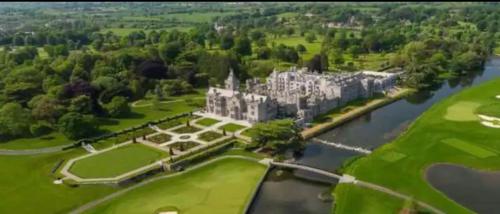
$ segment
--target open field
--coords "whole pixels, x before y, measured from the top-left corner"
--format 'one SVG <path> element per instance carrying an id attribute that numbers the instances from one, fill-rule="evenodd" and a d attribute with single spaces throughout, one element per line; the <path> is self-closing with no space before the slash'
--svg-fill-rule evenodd
<path id="1" fill-rule="evenodd" d="M 270 44 L 274 41 L 276 45 L 282 44 L 296 48 L 298 44 L 300 44 L 304 45 L 306 49 L 305 53 L 301 55 L 304 61 L 309 60 L 316 54 L 320 54 L 321 47 L 322 37 L 316 34 L 317 40 L 312 43 L 308 43 L 305 39 L 305 37 L 302 37 L 298 35 L 294 35 L 289 37 L 287 36 L 283 36 L 278 38 L 274 38 L 270 35 L 268 35 L 269 39 L 268 43 Z"/>
<path id="2" fill-rule="evenodd" d="M 223 159 L 181 175 L 157 181 L 140 188 L 131 191 L 126 194 L 105 203 L 86 213 L 154 213 L 157 209 L 170 206 L 185 214 L 192 213 L 200 214 L 205 213 L 241 213 L 249 199 L 258 181 L 263 175 L 265 170 L 264 166 L 252 161 L 237 159 Z"/>
<path id="3" fill-rule="evenodd" d="M 102 178 L 115 177 L 130 171 L 152 163 L 162 158 L 167 156 L 167 154 L 163 152 L 141 144 L 131 144 L 114 149 L 76 161 L 70 168 L 70 172 L 82 178 Z"/>
<path id="4" fill-rule="evenodd" d="M 180 13 L 168 14 L 161 16 L 162 18 L 169 19 L 175 19 L 180 22 L 191 22 L 195 23 L 210 22 L 212 21 L 212 19 L 218 16 L 222 17 L 224 16 L 236 14 L 233 12 L 196 12 L 194 13 Z"/>
<path id="5" fill-rule="evenodd" d="M 128 28 L 104 28 L 99 31 L 102 33 L 106 33 L 110 31 L 119 36 L 125 36 L 135 31 L 144 31 L 146 34 L 152 31 L 153 31 L 153 29 L 149 29 L 137 28 L 130 28 L 126 27 Z M 176 29 L 176 30 L 186 32 L 193 28 L 192 27 L 184 26 L 179 26 L 177 27 L 173 27 L 157 29 L 154 29 L 156 31 L 158 32 L 162 30 L 170 31 Z"/>
<path id="6" fill-rule="evenodd" d="M 456 203 L 434 188 L 426 181 L 424 175 L 425 169 L 435 163 L 452 163 L 478 169 L 491 170 L 499 170 L 500 162 L 498 138 L 500 140 L 500 132 L 496 129 L 489 128 L 481 125 L 479 121 L 463 121 L 449 120 L 444 117 L 448 112 L 449 107 L 465 101 L 484 105 L 490 103 L 492 98 L 498 94 L 498 85 L 500 85 L 500 79 L 495 79 L 474 87 L 466 89 L 434 105 L 416 120 L 407 131 L 393 142 L 376 149 L 372 154 L 357 160 L 346 168 L 346 173 L 362 180 L 378 184 L 405 194 L 411 195 L 416 199 L 423 201 L 447 213 L 471 213 L 471 211 Z M 372 200 L 381 203 L 387 202 L 387 197 L 368 194 L 365 190 L 359 190 L 366 194 L 353 193 L 342 189 L 335 190 L 336 195 L 340 198 L 338 206 L 348 210 L 372 208 L 371 213 L 386 212 L 397 212 L 396 208 L 370 207 L 362 203 L 352 203 L 352 201 L 363 201 Z M 388 153 L 399 153 L 406 156 L 395 161 L 387 161 Z M 344 188 L 351 188 L 349 185 Z M 348 201 L 341 198 L 348 198 Z"/>
<path id="7" fill-rule="evenodd" d="M 397 213 L 403 206 L 404 201 L 400 199 L 381 192 L 365 188 L 350 184 L 338 184 L 336 187 L 335 194 L 341 197 L 335 197 L 336 202 L 335 213 L 358 213 L 383 214 L 390 213 L 386 210 L 391 210 L 396 211 L 392 213 Z"/>

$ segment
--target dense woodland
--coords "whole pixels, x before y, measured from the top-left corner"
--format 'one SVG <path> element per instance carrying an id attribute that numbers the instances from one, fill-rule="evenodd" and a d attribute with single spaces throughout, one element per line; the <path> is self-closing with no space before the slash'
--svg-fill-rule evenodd
<path id="1" fill-rule="evenodd" d="M 334 3 L 255 3 L 241 4 L 217 3 L 123 3 L 118 4 L 110 3 L 12 3 L 0 5 L 0 96 L 0 139 L 6 140 L 29 136 L 40 136 L 57 130 L 73 140 L 96 134 L 96 118 L 107 117 L 115 118 L 126 117 L 131 113 L 130 102 L 148 97 L 154 100 L 161 100 L 165 97 L 191 93 L 196 89 L 222 83 L 231 67 L 242 80 L 253 77 L 264 78 L 275 68 L 291 66 L 307 66 L 311 71 L 324 72 L 354 71 L 365 68 L 353 62 L 366 55 L 378 54 L 386 57 L 378 70 L 400 67 L 408 72 L 401 84 L 418 89 L 428 87 L 442 77 L 461 75 L 481 69 L 485 61 L 493 52 L 500 37 L 498 32 L 500 7 L 493 3 L 418 4 L 372 3 L 360 4 Z M 292 36 L 305 38 L 306 43 L 290 46 L 276 41 Z M 320 49 L 312 53 L 309 47 L 313 42 L 320 42 Z M 132 29 L 131 31 L 119 34 L 107 29 Z M 217 31 L 214 27 L 214 23 L 225 27 Z M 329 22 L 341 27 L 324 27 Z M 306 58 L 305 52 L 311 53 L 312 57 Z M 217 14 L 209 18 L 205 14 Z"/>

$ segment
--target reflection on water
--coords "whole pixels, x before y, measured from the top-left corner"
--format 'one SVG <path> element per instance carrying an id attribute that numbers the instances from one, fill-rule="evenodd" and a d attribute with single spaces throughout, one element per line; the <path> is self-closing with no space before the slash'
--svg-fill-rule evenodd
<path id="1" fill-rule="evenodd" d="M 465 76 L 454 78 L 435 85 L 431 89 L 419 92 L 378 109 L 321 135 L 318 138 L 348 145 L 359 146 L 372 150 L 395 139 L 403 131 L 420 115 L 435 103 L 465 88 L 499 76 L 500 58 L 493 58 L 486 63 L 484 70 Z M 316 197 L 311 196 L 319 191 L 329 189 L 328 185 L 320 186 L 303 181 L 298 182 L 296 176 L 279 182 L 265 182 L 252 207 L 250 213 L 330 213 L 331 205 L 326 206 Z M 338 169 L 344 161 L 357 155 L 356 153 L 337 149 L 321 144 L 311 143 L 306 146 L 305 154 L 297 161 L 303 164 L 331 171 Z M 296 172 L 297 175 L 315 177 L 303 172 Z"/>
<path id="2" fill-rule="evenodd" d="M 494 172 L 480 171 L 473 169 L 455 165 L 447 164 L 437 164 L 430 167 L 429 168 L 426 173 L 426 178 L 431 184 L 435 188 L 442 192 L 455 201 L 472 210 L 479 213 L 497 213 L 500 208 L 500 172 Z"/>

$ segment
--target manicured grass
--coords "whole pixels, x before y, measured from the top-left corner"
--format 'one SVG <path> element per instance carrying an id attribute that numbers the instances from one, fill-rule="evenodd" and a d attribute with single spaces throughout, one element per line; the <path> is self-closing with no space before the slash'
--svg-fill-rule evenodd
<path id="1" fill-rule="evenodd" d="M 74 149 L 56 153 L 39 155 L 21 156 L 0 156 L 0 195 L 2 199 L 0 205 L 0 213 L 36 213 L 41 214 L 64 213 L 69 213 L 72 209 L 116 191 L 114 187 L 103 185 L 84 185 L 74 188 L 64 185 L 56 185 L 51 182 L 56 178 L 52 176 L 51 172 L 60 160 L 67 160 L 73 157 L 88 153 L 83 149 Z"/>
<path id="2" fill-rule="evenodd" d="M 493 156 L 496 156 L 497 154 L 493 152 L 483 148 L 467 142 L 459 139 L 452 138 L 448 139 L 442 140 L 442 142 L 452 147 L 469 154 L 479 158 L 485 158 Z"/>
<path id="3" fill-rule="evenodd" d="M 162 123 L 156 125 L 159 127 L 159 128 L 164 130 L 172 128 L 179 125 L 184 124 L 188 121 L 186 120 L 193 119 L 189 117 L 182 117 L 182 118 L 166 121 Z"/>
<path id="4" fill-rule="evenodd" d="M 201 130 L 202 129 L 197 128 L 193 126 L 185 126 L 178 128 L 174 130 L 171 131 L 177 133 L 181 134 L 190 133 L 194 133 Z"/>
<path id="5" fill-rule="evenodd" d="M 496 117 L 500 117 L 500 101 L 498 101 L 498 102 L 485 105 L 482 106 L 476 109 L 476 113 L 485 115 L 490 116 Z"/>
<path id="6" fill-rule="evenodd" d="M 219 122 L 221 121 L 215 119 L 209 118 L 203 118 L 203 119 L 196 121 L 196 125 L 197 124 L 204 126 L 210 126 Z"/>
<path id="7" fill-rule="evenodd" d="M 208 132 L 204 132 L 200 134 L 199 134 L 198 138 L 204 141 L 209 142 L 220 138 L 224 136 L 223 135 L 216 132 L 210 131 L 206 131 Z"/>
<path id="8" fill-rule="evenodd" d="M 155 135 L 153 136 L 148 138 L 147 140 L 148 140 L 154 143 L 159 144 L 169 141 L 170 141 L 171 137 L 170 135 L 163 133 L 159 133 L 161 134 Z"/>
<path id="9" fill-rule="evenodd" d="M 228 132 L 235 132 L 240 130 L 246 128 L 246 126 L 244 126 L 232 123 L 229 123 L 221 127 L 219 127 L 220 130 L 224 130 Z"/>
<path id="10" fill-rule="evenodd" d="M 496 79 L 474 87 L 466 89 L 436 104 L 429 109 L 414 122 L 406 132 L 393 142 L 385 145 L 378 149 L 368 156 L 358 159 L 346 168 L 346 173 L 354 176 L 358 179 L 378 184 L 408 195 L 425 202 L 447 213 L 473 213 L 456 203 L 434 188 L 425 180 L 424 174 L 427 168 L 435 163 L 452 163 L 478 169 L 500 170 L 500 158 L 497 154 L 500 149 L 498 142 L 500 138 L 500 132 L 496 129 L 488 128 L 481 125 L 479 121 L 465 121 L 449 120 L 444 117 L 448 112 L 449 107 L 462 102 L 471 102 L 483 105 L 490 103 L 492 98 L 498 94 L 498 85 L 500 85 L 500 79 Z M 388 199 L 382 196 L 374 196 L 363 190 L 363 194 L 357 194 L 339 189 L 334 192 L 339 198 L 338 205 L 346 210 L 371 208 L 370 213 L 394 213 L 399 211 L 393 208 L 383 208 L 373 207 L 360 202 L 370 200 L 382 203 Z M 406 157 L 392 162 L 386 161 L 387 154 L 395 152 L 405 154 Z"/>
<path id="11" fill-rule="evenodd" d="M 134 213 L 154 213 L 159 208 L 170 206 L 177 208 L 179 212 L 185 214 L 194 213 L 198 214 L 209 213 L 242 213 L 247 202 L 251 199 L 251 195 L 259 180 L 263 175 L 265 171 L 264 166 L 252 161 L 237 159 L 223 159 L 208 165 L 181 175 L 157 181 L 129 192 L 101 205 L 87 213 L 119 213 L 123 214 Z"/>
<path id="12" fill-rule="evenodd" d="M 476 108 L 477 108 L 482 104 L 478 103 L 465 101 L 461 101 L 456 103 L 449 107 L 448 108 L 445 116 L 445 119 L 455 121 L 474 121 L 479 119 L 475 113 Z"/>
<path id="13" fill-rule="evenodd" d="M 361 214 L 364 213 L 376 214 L 397 213 L 403 206 L 403 200 L 396 198 L 384 193 L 369 189 L 349 184 L 338 184 L 334 193 L 340 197 L 335 197 L 335 201 L 336 205 L 334 209 L 334 213 L 349 214 L 357 213 Z M 393 210 L 395 212 L 386 212 L 389 210 Z"/>
<path id="14" fill-rule="evenodd" d="M 393 162 L 401 160 L 402 158 L 406 157 L 406 155 L 401 153 L 395 152 L 389 152 L 385 153 L 385 154 L 381 156 L 383 160 L 385 160 L 389 162 Z"/>
<path id="15" fill-rule="evenodd" d="M 85 178 L 101 178 L 114 177 L 152 163 L 162 158 L 167 156 L 167 154 L 163 152 L 141 144 L 130 144 L 125 146 L 114 149 L 76 161 L 70 169 L 71 172 L 80 177 Z"/>

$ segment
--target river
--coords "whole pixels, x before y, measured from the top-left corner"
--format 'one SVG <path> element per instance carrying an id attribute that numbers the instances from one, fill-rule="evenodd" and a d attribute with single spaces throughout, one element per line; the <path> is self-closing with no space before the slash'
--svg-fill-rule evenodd
<path id="1" fill-rule="evenodd" d="M 496 77 L 500 77 L 500 57 L 494 57 L 487 61 L 483 70 L 473 74 L 447 80 L 431 89 L 422 91 L 375 110 L 321 135 L 316 137 L 329 141 L 371 149 L 376 148 L 395 139 L 403 131 L 420 115 L 435 103 L 467 87 L 473 86 Z M 275 169 L 270 171 L 269 175 L 263 183 L 248 213 L 262 214 L 269 213 L 275 214 L 286 213 L 332 213 L 332 202 L 319 200 L 318 195 L 331 190 L 335 183 L 322 177 L 298 170 L 291 173 Z M 339 149 L 323 144 L 308 142 L 303 156 L 297 159 L 299 163 L 318 168 L 333 171 L 341 166 L 344 161 L 360 154 Z M 311 179 L 321 181 L 317 182 L 310 181 Z"/>

